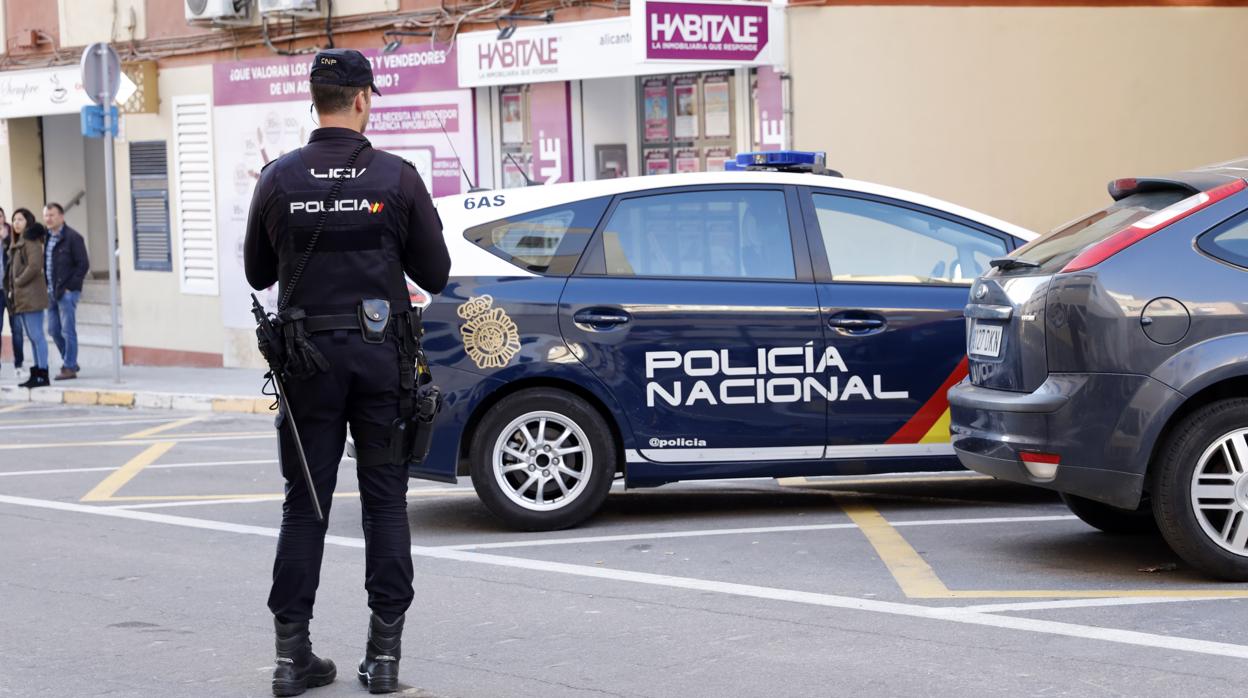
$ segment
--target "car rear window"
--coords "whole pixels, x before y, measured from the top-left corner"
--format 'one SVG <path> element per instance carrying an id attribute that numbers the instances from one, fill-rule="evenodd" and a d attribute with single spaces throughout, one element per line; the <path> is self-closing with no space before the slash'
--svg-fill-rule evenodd
<path id="1" fill-rule="evenodd" d="M 1039 264 L 1041 271 L 1053 272 L 1063 267 L 1085 248 L 1151 214 L 1186 198 L 1189 193 L 1179 190 L 1169 190 L 1136 194 L 1126 197 L 1103 209 L 1077 219 L 1043 235 L 1015 251 L 1014 257 Z M 1019 268 L 1020 272 L 1027 273 L 1027 268 Z"/>
<path id="2" fill-rule="evenodd" d="M 544 275 L 565 276 L 571 273 L 610 201 L 609 196 L 593 199 L 581 200 L 485 223 L 468 229 L 463 233 L 467 240 L 522 269 Z"/>
<path id="3" fill-rule="evenodd" d="M 1199 238 L 1197 244 L 1199 248 L 1207 254 L 1226 262 L 1241 267 L 1248 268 L 1248 210 L 1225 222 Z"/>

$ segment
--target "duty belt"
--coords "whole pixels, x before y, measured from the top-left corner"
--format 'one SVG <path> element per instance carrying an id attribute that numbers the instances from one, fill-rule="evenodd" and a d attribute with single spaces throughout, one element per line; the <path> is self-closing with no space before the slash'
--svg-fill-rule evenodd
<path id="1" fill-rule="evenodd" d="M 303 321 L 305 332 L 312 334 L 343 330 L 361 332 L 360 318 L 355 314 L 342 314 L 338 315 L 326 315 L 308 316 Z M 394 317 L 392 315 L 388 328 L 394 325 Z"/>

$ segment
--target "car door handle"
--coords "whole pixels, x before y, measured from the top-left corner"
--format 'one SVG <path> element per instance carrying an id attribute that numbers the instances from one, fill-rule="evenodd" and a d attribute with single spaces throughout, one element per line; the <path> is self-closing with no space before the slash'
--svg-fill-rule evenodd
<path id="1" fill-rule="evenodd" d="M 594 329 L 606 329 L 629 322 L 631 317 L 622 310 L 596 309 L 586 309 L 576 312 L 573 317 L 574 321 L 579 324 L 588 326 Z"/>
<path id="2" fill-rule="evenodd" d="M 885 323 L 884 319 L 874 318 L 844 317 L 833 317 L 828 319 L 828 325 L 833 328 L 842 329 L 853 331 L 864 331 L 878 329 L 884 327 Z"/>

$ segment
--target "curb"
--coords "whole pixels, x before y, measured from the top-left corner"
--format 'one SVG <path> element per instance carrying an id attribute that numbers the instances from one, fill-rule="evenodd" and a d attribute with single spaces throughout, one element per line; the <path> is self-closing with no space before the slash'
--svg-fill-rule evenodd
<path id="1" fill-rule="evenodd" d="M 80 406 L 104 406 L 157 409 L 170 409 L 205 412 L 263 414 L 270 412 L 271 398 L 258 398 L 251 396 L 233 396 L 105 389 L 48 387 L 29 389 L 16 386 L 2 386 L 0 390 L 0 402 L 29 402 L 45 404 L 60 404 Z"/>

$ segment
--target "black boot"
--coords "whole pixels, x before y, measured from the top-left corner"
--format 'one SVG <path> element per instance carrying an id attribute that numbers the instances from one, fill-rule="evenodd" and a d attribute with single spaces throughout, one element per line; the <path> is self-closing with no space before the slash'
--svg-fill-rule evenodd
<path id="1" fill-rule="evenodd" d="M 333 682 L 336 676 L 336 667 L 332 661 L 319 658 L 312 652 L 308 622 L 282 623 L 275 618 L 274 622 L 276 633 L 276 666 L 273 673 L 272 688 L 274 696 L 296 696 L 304 693 L 307 688 L 313 688 L 326 685 Z"/>
<path id="2" fill-rule="evenodd" d="M 369 688 L 369 692 L 373 694 L 392 693 L 398 691 L 398 672 L 401 653 L 401 637 L 405 616 L 401 616 L 392 624 L 385 624 L 376 613 L 371 614 L 366 654 L 358 669 L 359 680 Z"/>
<path id="3" fill-rule="evenodd" d="M 31 367 L 28 379 L 23 383 L 19 384 L 19 387 L 30 388 L 44 387 L 50 384 L 47 369 L 43 369 Z"/>

